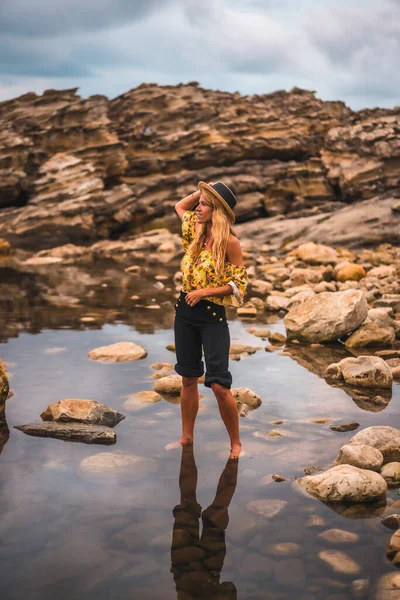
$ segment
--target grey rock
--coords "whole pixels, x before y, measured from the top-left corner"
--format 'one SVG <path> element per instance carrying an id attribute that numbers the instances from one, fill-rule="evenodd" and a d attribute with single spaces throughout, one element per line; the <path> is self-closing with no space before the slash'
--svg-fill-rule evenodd
<path id="1" fill-rule="evenodd" d="M 78 423 L 68 423 L 45 422 L 41 423 L 31 423 L 14 427 L 30 436 L 41 437 L 47 437 L 60 439 L 66 441 L 81 442 L 89 444 L 114 444 L 116 441 L 116 434 L 114 430 L 106 426 L 94 425 L 90 425 Z"/>

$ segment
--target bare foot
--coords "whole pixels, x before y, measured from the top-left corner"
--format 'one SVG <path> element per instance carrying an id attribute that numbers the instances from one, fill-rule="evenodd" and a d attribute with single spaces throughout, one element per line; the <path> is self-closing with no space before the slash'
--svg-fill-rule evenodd
<path id="1" fill-rule="evenodd" d="M 231 459 L 240 459 L 238 458 L 245 455 L 244 451 L 242 451 L 240 442 L 239 444 L 234 444 L 232 445 L 229 457 Z"/>
<path id="2" fill-rule="evenodd" d="M 171 450 L 182 447 L 183 446 L 191 445 L 193 444 L 193 440 L 192 438 L 182 437 L 179 441 L 173 442 L 166 445 L 165 448 L 167 450 Z"/>

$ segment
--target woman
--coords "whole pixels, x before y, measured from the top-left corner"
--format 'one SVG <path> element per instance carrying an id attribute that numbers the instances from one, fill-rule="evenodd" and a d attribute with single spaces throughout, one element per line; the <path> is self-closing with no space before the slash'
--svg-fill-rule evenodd
<path id="1" fill-rule="evenodd" d="M 205 386 L 211 387 L 217 400 L 220 413 L 229 435 L 231 445 L 230 458 L 239 458 L 241 450 L 238 415 L 235 401 L 230 390 L 232 382 L 229 366 L 230 335 L 225 313 L 225 305 L 238 306 L 242 304 L 247 284 L 247 275 L 243 262 L 241 247 L 238 239 L 232 234 L 231 227 L 235 220 L 233 209 L 237 202 L 231 190 L 221 182 L 209 184 L 199 181 L 199 189 L 176 204 L 175 209 L 182 221 L 182 242 L 186 252 L 183 261 L 183 280 L 182 291 L 176 305 L 175 330 L 175 339 L 177 362 L 175 369 L 182 377 L 181 404 L 182 426 L 182 436 L 179 443 L 184 445 L 193 443 L 195 421 L 199 407 L 198 378 L 203 376 L 202 347 L 204 351 L 206 366 Z"/>

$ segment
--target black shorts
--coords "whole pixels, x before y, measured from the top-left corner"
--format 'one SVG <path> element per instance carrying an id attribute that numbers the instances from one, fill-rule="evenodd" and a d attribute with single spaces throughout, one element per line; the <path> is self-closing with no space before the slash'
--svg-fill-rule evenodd
<path id="1" fill-rule="evenodd" d="M 203 348 L 206 366 L 205 386 L 210 387 L 212 383 L 218 383 L 230 390 L 232 383 L 232 378 L 229 368 L 230 335 L 224 307 L 215 303 L 204 300 L 199 301 L 195 306 L 191 307 L 185 301 L 186 293 L 182 292 L 175 305 L 176 312 L 174 328 L 177 363 L 175 367 L 176 372 L 182 376 L 191 377 L 201 377 L 204 372 L 202 357 Z"/>

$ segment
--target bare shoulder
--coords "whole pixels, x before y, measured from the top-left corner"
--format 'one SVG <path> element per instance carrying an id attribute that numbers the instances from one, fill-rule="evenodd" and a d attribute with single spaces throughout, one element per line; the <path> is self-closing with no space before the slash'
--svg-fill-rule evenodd
<path id="1" fill-rule="evenodd" d="M 238 239 L 234 235 L 230 234 L 227 245 L 227 257 L 229 261 L 233 264 L 238 265 L 243 265 L 243 261 L 241 245 Z"/>

